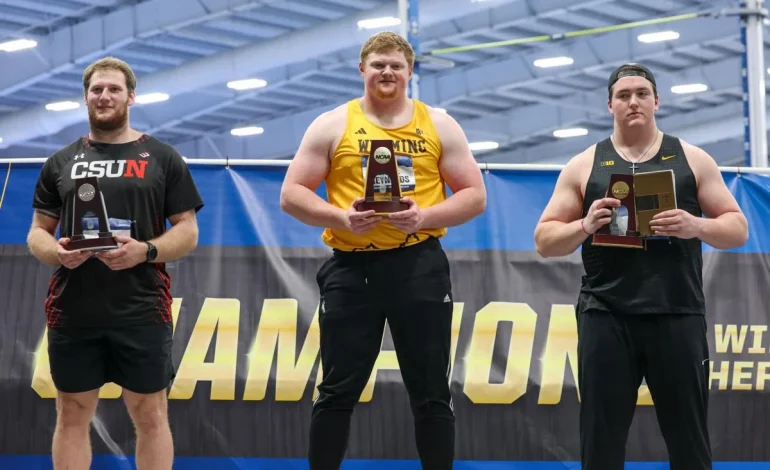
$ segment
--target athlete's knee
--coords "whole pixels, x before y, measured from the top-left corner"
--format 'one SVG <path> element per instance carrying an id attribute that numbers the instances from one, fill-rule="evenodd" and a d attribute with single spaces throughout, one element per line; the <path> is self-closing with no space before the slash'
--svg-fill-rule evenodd
<path id="1" fill-rule="evenodd" d="M 352 412 L 359 400 L 361 392 L 357 393 L 348 391 L 341 392 L 325 393 L 321 392 L 318 399 L 313 403 L 313 412 L 316 413 L 323 410 L 343 411 Z"/>
<path id="2" fill-rule="evenodd" d="M 124 399 L 129 414 L 138 433 L 150 433 L 164 429 L 168 426 L 167 399 L 165 390 L 159 392 L 148 394 L 138 394 L 124 390 Z"/>
<path id="3" fill-rule="evenodd" d="M 80 393 L 67 393 L 59 392 L 56 399 L 57 419 L 57 427 L 64 430 L 88 430 L 97 406 L 98 400 L 98 390 Z"/>
<path id="4" fill-rule="evenodd" d="M 451 402 L 449 399 L 427 399 L 418 401 L 412 403 L 412 410 L 415 420 L 418 421 L 426 419 L 443 418 L 452 420 L 454 418 L 454 414 Z"/>
<path id="5" fill-rule="evenodd" d="M 424 380 L 418 383 L 411 381 L 407 387 L 407 391 L 409 395 L 410 405 L 415 419 L 441 417 L 450 418 L 454 417 L 452 397 L 448 381 L 443 377 L 436 377 L 431 380 Z"/>

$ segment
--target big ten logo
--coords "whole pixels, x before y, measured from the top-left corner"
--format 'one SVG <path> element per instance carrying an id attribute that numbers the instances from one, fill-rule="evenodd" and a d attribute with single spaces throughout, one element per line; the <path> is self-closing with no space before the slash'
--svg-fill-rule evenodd
<path id="1" fill-rule="evenodd" d="M 258 326 L 247 351 L 238 351 L 241 306 L 238 299 L 206 298 L 184 349 L 175 379 L 169 393 L 169 399 L 186 400 L 193 398 L 198 382 L 210 382 L 210 400 L 236 400 L 237 367 L 240 360 L 246 371 L 241 399 L 247 401 L 266 400 L 269 383 L 274 383 L 274 401 L 297 401 L 308 397 L 317 398 L 317 389 L 313 385 L 311 394 L 306 392 L 312 383 L 318 384 L 323 373 L 319 360 L 320 339 L 317 307 L 308 326 L 301 329 L 297 301 L 293 299 L 264 299 Z M 553 405 L 560 403 L 563 394 L 565 374 L 569 366 L 573 382 L 577 385 L 577 334 L 574 308 L 569 305 L 552 305 L 544 344 L 535 362 L 535 337 L 538 314 L 526 303 L 492 302 L 476 312 L 463 358 L 464 377 L 460 378 L 462 390 L 471 402 L 479 404 L 511 404 L 525 395 L 530 381 L 540 383 L 538 404 Z M 36 350 L 32 387 L 41 398 L 55 398 L 56 393 L 51 379 L 44 331 Z M 373 397 L 378 371 L 400 369 L 394 350 L 381 350 L 359 401 L 368 403 Z M 453 304 L 450 359 L 450 377 L 454 371 L 465 304 L 457 302 Z M 122 389 L 111 383 L 102 386 L 99 396 L 104 399 L 119 399 Z M 176 297 L 171 305 L 175 332 L 182 299 Z M 638 404 L 652 404 L 646 385 L 641 385 Z M 507 344 L 497 344 L 497 332 L 506 328 L 511 335 Z M 212 360 L 205 360 L 209 351 L 213 351 Z M 304 328 L 304 341 L 299 335 Z M 315 378 L 311 376 L 316 366 Z M 500 363 L 505 365 L 493 370 Z"/>

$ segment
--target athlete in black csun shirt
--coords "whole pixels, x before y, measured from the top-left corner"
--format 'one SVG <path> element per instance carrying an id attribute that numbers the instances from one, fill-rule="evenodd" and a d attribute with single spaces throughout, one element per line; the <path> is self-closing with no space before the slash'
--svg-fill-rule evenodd
<path id="1" fill-rule="evenodd" d="M 72 234 L 72 202 L 76 178 L 97 175 L 112 227 L 130 230 L 132 239 L 149 241 L 161 236 L 165 231 L 167 218 L 194 209 L 199 209 L 202 204 L 185 162 L 173 148 L 150 136 L 142 135 L 132 142 L 108 144 L 91 141 L 87 136 L 49 157 L 42 169 L 36 189 L 33 204 L 37 212 L 60 220 L 62 234 Z M 95 256 L 73 270 L 61 268 L 52 276 L 46 310 L 49 327 L 111 327 L 165 323 L 171 321 L 169 279 L 164 263 L 140 263 L 131 269 L 113 271 Z"/>
<path id="2" fill-rule="evenodd" d="M 84 71 L 83 82 L 91 133 L 54 154 L 44 163 L 34 192 L 33 205 L 35 212 L 27 243 L 33 255 L 43 263 L 58 267 L 51 278 L 45 305 L 48 330 L 48 348 L 52 377 L 57 390 L 57 420 L 52 449 L 54 468 L 88 468 L 90 464 L 89 426 L 98 402 L 99 387 L 111 381 L 123 387 L 124 400 L 137 432 L 136 456 L 138 469 L 172 469 L 173 445 L 167 417 L 166 390 L 175 374 L 171 356 L 172 330 L 170 279 L 164 263 L 180 258 L 197 246 L 198 230 L 195 214 L 204 205 L 184 160 L 171 146 L 129 128 L 128 109 L 135 99 L 136 77 L 127 63 L 109 57 L 93 63 Z M 72 232 L 72 204 L 76 178 L 98 176 L 112 230 L 125 230 L 128 236 L 116 236 L 121 248 L 97 254 L 65 250 Z M 54 239 L 58 226 L 62 239 Z M 166 219 L 173 227 L 166 231 Z"/>

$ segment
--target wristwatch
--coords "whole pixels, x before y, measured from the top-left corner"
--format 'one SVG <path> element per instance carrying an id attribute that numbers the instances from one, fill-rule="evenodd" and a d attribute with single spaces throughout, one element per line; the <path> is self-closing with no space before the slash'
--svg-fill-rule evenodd
<path id="1" fill-rule="evenodd" d="M 155 260 L 157 256 L 158 252 L 156 247 L 151 243 L 148 241 L 143 242 L 147 245 L 148 249 L 146 259 L 147 262 L 151 262 Z"/>

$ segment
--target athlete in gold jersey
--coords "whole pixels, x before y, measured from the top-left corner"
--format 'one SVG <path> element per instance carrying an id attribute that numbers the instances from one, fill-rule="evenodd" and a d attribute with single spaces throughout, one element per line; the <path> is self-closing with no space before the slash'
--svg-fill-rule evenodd
<path id="1" fill-rule="evenodd" d="M 364 81 L 364 95 L 319 116 L 309 127 L 288 170 L 281 193 L 281 209 L 307 224 L 324 228 L 323 241 L 333 248 L 333 255 L 320 268 L 317 277 L 320 293 L 319 323 L 321 365 L 324 373 L 313 408 L 310 430 L 309 462 L 311 470 L 339 469 L 346 451 L 352 412 L 372 372 L 381 347 L 384 327 L 387 320 L 414 417 L 417 450 L 424 469 L 451 470 L 454 458 L 454 414 L 449 385 L 451 328 L 453 307 L 449 262 L 439 241 L 449 226 L 461 225 L 484 212 L 487 194 L 480 171 L 471 153 L 464 132 L 452 117 L 407 96 L 406 89 L 413 70 L 414 52 L 408 42 L 395 33 L 385 32 L 372 36 L 361 48 L 360 71 Z M 364 165 L 373 139 L 392 139 L 398 164 L 402 199 L 409 209 L 384 216 L 357 210 L 365 192 Z M 314 192 L 323 181 L 327 187 L 327 201 Z M 446 196 L 447 185 L 453 194 Z"/>
<path id="2" fill-rule="evenodd" d="M 333 205 L 345 208 L 364 193 L 365 181 L 364 177 L 366 158 L 369 154 L 372 140 L 381 139 L 392 139 L 398 164 L 398 171 L 402 196 L 411 198 L 418 207 L 431 207 L 445 200 L 446 194 L 444 180 L 438 167 L 442 149 L 441 141 L 434 126 L 432 115 L 438 112 L 418 101 L 413 101 L 411 119 L 402 126 L 390 129 L 377 124 L 364 113 L 359 98 L 348 102 L 344 107 L 346 119 L 345 130 L 331 156 L 329 173 L 326 178 L 328 200 Z M 442 237 L 448 230 L 444 227 L 416 227 L 415 233 L 406 233 L 393 224 L 380 223 L 365 234 L 356 234 L 346 229 L 326 228 L 323 234 L 324 242 L 334 248 L 346 251 L 361 249 L 388 249 L 417 243 L 431 236 Z"/>

